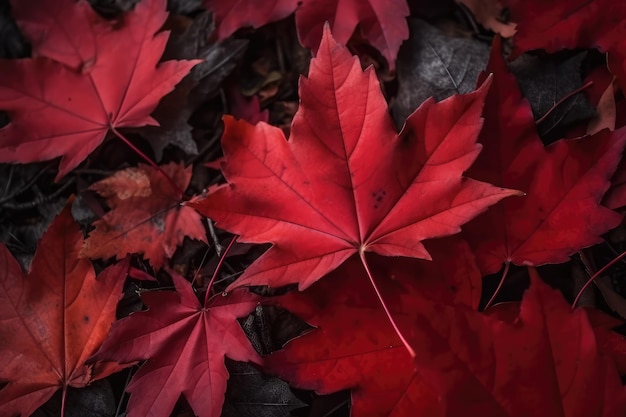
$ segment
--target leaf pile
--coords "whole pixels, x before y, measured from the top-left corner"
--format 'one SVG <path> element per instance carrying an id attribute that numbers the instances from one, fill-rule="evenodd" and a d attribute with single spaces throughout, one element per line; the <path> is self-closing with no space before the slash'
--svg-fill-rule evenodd
<path id="1" fill-rule="evenodd" d="M 94 8 L 84 0 L 12 0 L 11 14 L 31 47 L 31 57 L 0 60 L 0 106 L 8 120 L 0 130 L 0 161 L 19 164 L 0 168 L 0 208 L 26 224 L 40 221 L 32 209 L 49 212 L 55 199 L 68 197 L 66 206 L 42 235 L 30 265 L 21 265 L 9 251 L 22 241 L 7 227 L 7 244 L 0 247 L 0 416 L 30 416 L 59 392 L 61 416 L 82 415 L 67 392 L 102 380 L 105 385 L 127 378 L 118 409 L 128 416 L 330 415 L 333 411 L 356 417 L 437 417 L 467 415 L 503 416 L 620 417 L 626 415 L 626 338 L 619 332 L 626 315 L 623 224 L 626 130 L 626 42 L 626 7 L 603 0 L 551 1 L 485 0 L 414 4 L 401 0 L 281 0 L 264 2 L 207 0 L 184 16 L 167 13 L 165 0 L 142 0 L 125 11 Z M 320 397 L 349 390 L 350 406 L 324 410 Z M 256 388 L 247 398 L 239 398 L 242 386 Z M 240 387 L 227 384 L 232 370 Z"/>

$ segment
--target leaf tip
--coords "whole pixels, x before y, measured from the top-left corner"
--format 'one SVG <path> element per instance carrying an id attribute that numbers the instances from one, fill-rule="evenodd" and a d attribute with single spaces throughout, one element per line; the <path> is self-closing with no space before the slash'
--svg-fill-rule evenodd
<path id="1" fill-rule="evenodd" d="M 477 90 L 481 95 L 485 96 L 487 93 L 493 81 L 494 76 L 493 72 L 489 72 L 484 78 L 484 79 L 481 84 L 477 89 Z"/>
<path id="2" fill-rule="evenodd" d="M 334 37 L 329 22 L 325 21 L 322 32 L 322 37 L 319 46 L 317 50 L 321 50 L 323 46 L 330 50 L 334 46 L 338 45 L 338 43 Z"/>

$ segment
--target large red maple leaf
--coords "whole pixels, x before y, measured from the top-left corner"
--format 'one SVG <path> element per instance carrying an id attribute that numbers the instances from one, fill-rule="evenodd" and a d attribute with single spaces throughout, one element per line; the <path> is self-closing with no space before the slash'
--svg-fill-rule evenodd
<path id="1" fill-rule="evenodd" d="M 14 60 L 0 60 L 0 108 L 9 114 L 11 122 L 0 131 L 0 161 L 26 163 L 62 157 L 57 180 L 85 159 L 104 139 L 108 131 L 124 127 L 152 125 L 157 123 L 150 115 L 162 97 L 180 81 L 198 61 L 169 61 L 158 64 L 168 38 L 168 32 L 157 33 L 166 19 L 165 0 L 142 0 L 135 8 L 117 21 L 108 21 L 97 15 L 85 0 L 16 0 L 13 5 L 18 22 L 32 42 L 34 58 Z"/>
<path id="2" fill-rule="evenodd" d="M 18 263 L 4 245 L 0 245 L 0 381 L 7 384 L 0 391 L 0 415 L 7 416 L 20 415 L 29 416 L 58 390 L 62 388 L 64 397 L 68 386 L 81 387 L 121 369 L 118 365 L 101 363 L 86 365 L 85 362 L 100 346 L 114 320 L 117 303 L 120 297 L 129 263 L 124 261 L 106 269 L 97 276 L 90 261 L 78 256 L 83 241 L 81 231 L 72 218 L 69 204 L 53 222 L 40 241 L 29 273 L 25 276 Z"/>
<path id="3" fill-rule="evenodd" d="M 313 390 L 322 395 L 350 388 L 352 397 L 351 417 L 387 416 L 400 417 L 427 416 L 431 417 L 442 416 L 436 393 L 415 369 L 410 356 L 396 335 L 379 303 L 357 258 L 354 257 L 329 275 L 329 279 L 321 280 L 302 293 L 291 293 L 268 302 L 285 308 L 316 327 L 310 333 L 289 342 L 284 349 L 266 356 L 264 369 L 285 379 L 298 388 Z M 390 300 L 390 308 L 402 330 L 412 327 L 412 313 L 416 300 L 412 297 L 416 293 L 424 293 L 436 299 L 468 305 L 476 305 L 480 294 L 480 274 L 476 266 L 470 266 L 471 250 L 458 236 L 427 243 L 434 254 L 432 261 L 403 258 L 393 262 L 379 256 L 370 256 L 371 271 L 380 281 L 385 298 Z M 478 294 L 470 294 L 467 290 L 474 287 Z"/>
<path id="4" fill-rule="evenodd" d="M 394 277 L 381 286 L 398 322 L 414 347 L 416 356 L 413 362 L 388 324 L 382 310 L 376 308 L 376 296 L 365 284 L 367 280 L 356 261 L 344 265 L 331 274 L 337 279 L 320 281 L 305 291 L 281 297 L 276 302 L 317 327 L 309 333 L 288 343 L 283 349 L 265 357 L 265 369 L 282 377 L 297 387 L 329 393 L 344 389 L 352 389 L 352 417 L 418 417 L 476 415 L 511 417 L 539 416 L 584 417 L 616 417 L 623 416 L 625 392 L 614 365 L 598 352 L 593 330 L 583 310 L 573 311 L 558 292 L 549 288 L 534 275 L 530 291 L 526 292 L 519 314 L 512 323 L 502 321 L 440 297 L 432 297 L 433 293 L 441 295 L 441 291 L 428 291 L 434 284 L 444 285 L 446 278 L 418 268 L 404 269 L 410 264 L 388 266 Z M 385 276 L 375 265 L 376 275 Z M 414 265 L 421 261 L 407 260 Z"/>
<path id="5" fill-rule="evenodd" d="M 225 356 L 238 361 L 250 361 L 260 364 L 262 360 L 250 343 L 236 319 L 246 315 L 257 306 L 258 297 L 244 289 L 236 290 L 226 295 L 218 294 L 209 299 L 206 305 L 201 305 L 189 282 L 179 275 L 173 275 L 176 291 L 158 291 L 144 292 L 141 297 L 148 310 L 140 312 L 114 323 L 111 332 L 96 355 L 91 360 L 109 359 L 124 363 L 147 360 L 134 376 L 126 389 L 131 395 L 127 410 L 128 417 L 160 416 L 165 417 L 170 415 L 181 394 L 185 397 L 198 417 L 218 417 L 221 412 L 228 376 L 224 361 Z"/>
<path id="6" fill-rule="evenodd" d="M 476 162 L 467 173 L 473 177 L 503 187 L 519 189 L 527 193 L 523 197 L 505 200 L 465 226 L 465 236 L 476 250 L 478 262 L 484 274 L 496 273 L 505 262 L 520 265 L 536 265 L 565 262 L 576 251 L 602 241 L 600 235 L 617 226 L 623 216 L 599 204 L 608 187 L 611 176 L 618 164 L 626 141 L 626 129 L 611 132 L 604 130 L 590 137 L 571 140 L 560 140 L 545 148 L 537 134 L 530 104 L 522 97 L 514 76 L 510 74 L 500 51 L 500 41 L 495 41 L 486 73 L 493 74 L 493 86 L 487 95 L 485 110 L 486 121 L 478 140 L 484 147 Z"/>
<path id="7" fill-rule="evenodd" d="M 438 104 L 429 99 L 408 119 L 401 133 L 396 133 L 375 74 L 371 68 L 363 72 L 357 59 L 333 39 L 327 29 L 317 56 L 311 63 L 309 78 L 301 78 L 300 85 L 301 106 L 294 118 L 288 142 L 281 130 L 263 123 L 254 125 L 225 116 L 222 171 L 229 183 L 216 188 L 203 200 L 189 203 L 202 213 L 216 220 L 219 227 L 240 235 L 240 241 L 256 243 L 272 242 L 273 246 L 243 274 L 234 285 L 266 285 L 277 286 L 297 282 L 302 290 L 356 253 L 375 252 L 381 255 L 430 258 L 421 241 L 457 233 L 462 225 L 494 203 L 517 192 L 462 177 L 481 149 L 474 141 L 482 123 L 480 115 L 488 82 L 475 93 L 455 96 Z"/>
<path id="8" fill-rule="evenodd" d="M 218 0 L 204 0 L 205 7 L 215 12 L 219 25 L 219 38 L 227 37 L 240 28 L 246 26 L 258 27 L 283 18 L 295 11 L 296 27 L 301 44 L 316 52 L 321 39 L 324 25 L 328 22 L 336 39 L 343 44 L 347 44 L 358 25 L 363 37 L 379 50 L 386 59 L 391 70 L 394 70 L 396 57 L 401 44 L 409 35 L 408 25 L 405 18 L 409 15 L 409 8 L 406 0 L 306 0 L 302 1 L 292 0 L 273 0 L 260 3 L 254 1 L 244 0 L 229 2 Z"/>
<path id="9" fill-rule="evenodd" d="M 206 242 L 206 232 L 200 215 L 190 207 L 180 206 L 183 196 L 181 191 L 187 188 L 192 174 L 191 167 L 186 168 L 181 164 L 171 163 L 161 167 L 162 171 L 158 171 L 153 167 L 141 164 L 136 168 L 130 168 L 116 172 L 113 176 L 92 184 L 89 188 L 97 192 L 105 198 L 111 210 L 100 219 L 94 222 L 95 229 L 91 231 L 83 247 L 82 254 L 92 258 L 121 258 L 131 253 L 139 253 L 144 255 L 155 269 L 159 269 L 165 261 L 173 256 L 176 249 L 186 237 Z M 172 182 L 179 187 L 174 188 Z"/>

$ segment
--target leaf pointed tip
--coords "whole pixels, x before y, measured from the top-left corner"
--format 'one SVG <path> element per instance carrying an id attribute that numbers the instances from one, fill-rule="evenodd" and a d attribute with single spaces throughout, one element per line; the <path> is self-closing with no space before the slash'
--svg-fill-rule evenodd
<path id="1" fill-rule="evenodd" d="M 321 43 L 325 42 L 323 41 L 328 41 L 328 39 L 331 39 L 336 42 L 333 36 L 332 37 L 332 32 L 329 21 L 325 21 L 323 27 L 323 31 Z"/>
<path id="2" fill-rule="evenodd" d="M 322 37 L 320 41 L 319 47 L 317 49 L 318 53 L 323 48 L 326 50 L 331 50 L 336 47 L 341 45 L 335 38 L 332 33 L 332 30 L 329 22 L 327 20 L 324 24 L 322 32 Z"/>
<path id="3" fill-rule="evenodd" d="M 484 79 L 484 80 L 481 84 L 477 89 L 480 95 L 485 96 L 489 90 L 490 87 L 493 82 L 494 75 L 493 72 L 489 72 Z"/>

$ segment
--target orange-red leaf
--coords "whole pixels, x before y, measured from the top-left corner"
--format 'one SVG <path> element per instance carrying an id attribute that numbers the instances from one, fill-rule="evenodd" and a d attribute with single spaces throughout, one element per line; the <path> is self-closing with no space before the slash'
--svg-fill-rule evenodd
<path id="1" fill-rule="evenodd" d="M 120 258 L 132 253 L 143 254 L 155 269 L 159 269 L 173 254 L 186 237 L 206 242 L 206 232 L 200 215 L 190 207 L 181 206 L 182 195 L 180 190 L 186 189 L 190 181 L 192 173 L 191 167 L 186 168 L 181 164 L 172 163 L 161 166 L 162 172 L 150 166 L 141 164 L 136 168 L 129 168 L 117 172 L 112 176 L 93 184 L 89 187 L 104 197 L 111 210 L 94 223 L 95 229 L 91 231 L 83 247 L 82 254 L 92 258 Z M 172 181 L 180 188 L 175 190 Z"/>
<path id="2" fill-rule="evenodd" d="M 101 349 L 92 359 L 111 359 L 124 363 L 148 360 L 134 376 L 127 389 L 131 394 L 127 410 L 128 417 L 160 416 L 165 417 L 170 415 L 180 395 L 184 395 L 198 417 L 219 417 L 224 399 L 228 374 L 224 361 L 225 356 L 238 361 L 250 361 L 261 364 L 261 359 L 250 343 L 236 319 L 254 310 L 259 297 L 242 288 L 226 295 L 217 294 L 202 307 L 190 284 L 178 275 L 173 275 L 176 292 L 166 291 L 143 292 L 142 299 L 149 309 L 116 322 Z"/>
<path id="3" fill-rule="evenodd" d="M 198 61 L 169 61 L 158 64 L 168 38 L 168 32 L 157 33 L 166 19 L 165 0 L 144 0 L 117 22 L 105 20 L 94 12 L 86 1 L 62 0 L 57 1 L 19 0 L 13 2 L 18 22 L 33 42 L 34 58 L 15 60 L 0 60 L 0 108 L 9 114 L 12 122 L 0 131 L 0 161 L 26 163 L 62 157 L 57 179 L 61 178 L 86 158 L 104 139 L 107 132 L 113 128 L 129 127 L 157 124 L 150 114 L 164 95 L 171 91 Z"/>
<path id="4" fill-rule="evenodd" d="M 301 105 L 293 121 L 290 140 L 286 140 L 281 130 L 263 123 L 254 125 L 225 116 L 225 131 L 221 142 L 225 153 L 221 168 L 229 183 L 216 188 L 206 199 L 189 204 L 214 219 L 220 227 L 240 235 L 240 241 L 259 243 L 271 242 L 275 245 L 243 273 L 235 285 L 266 285 L 277 286 L 298 282 L 302 290 L 358 252 L 375 252 L 382 255 L 430 258 L 421 241 L 457 233 L 462 225 L 494 203 L 517 192 L 462 177 L 463 172 L 472 164 L 481 147 L 474 142 L 482 124 L 480 116 L 488 82 L 475 93 L 455 96 L 438 104 L 429 99 L 409 118 L 400 134 L 396 133 L 374 72 L 370 69 L 363 72 L 358 61 L 326 31 L 317 56 L 311 63 L 310 76 L 300 80 Z"/>
<path id="5" fill-rule="evenodd" d="M 107 366 L 85 365 L 85 360 L 98 349 L 114 320 L 117 303 L 120 297 L 129 263 L 124 261 L 101 272 L 97 277 L 89 260 L 79 258 L 78 254 L 82 244 L 82 234 L 77 224 L 73 221 L 68 205 L 47 230 L 39 244 L 29 273 L 25 275 L 17 262 L 4 245 L 0 247 L 0 380 L 9 382 L 0 392 L 0 415 L 11 416 L 18 414 L 29 416 L 58 390 L 68 386 L 83 387 L 120 369 L 117 365 Z"/>

